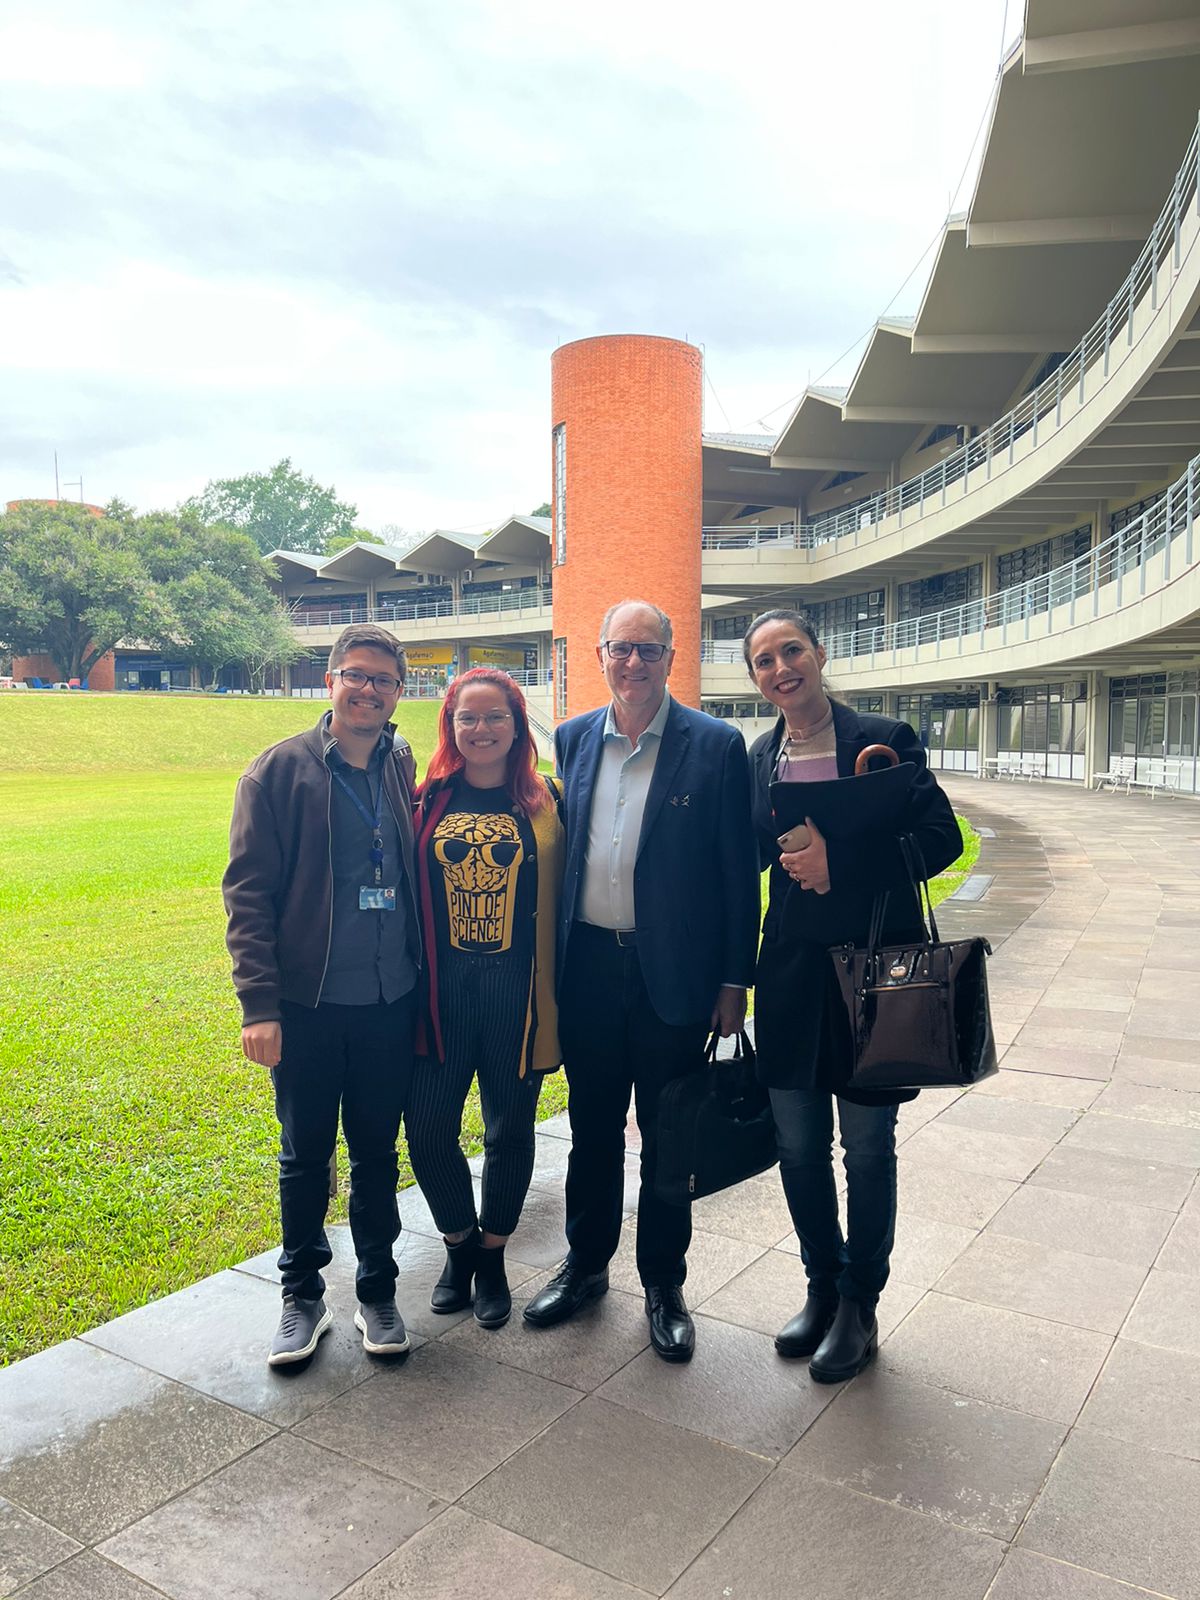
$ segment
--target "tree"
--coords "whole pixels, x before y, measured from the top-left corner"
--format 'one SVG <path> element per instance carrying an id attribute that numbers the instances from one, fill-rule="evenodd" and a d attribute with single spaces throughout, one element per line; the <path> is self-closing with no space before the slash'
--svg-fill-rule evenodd
<path id="1" fill-rule="evenodd" d="M 351 532 L 358 512 L 356 506 L 336 500 L 334 489 L 322 487 L 292 467 L 291 459 L 285 457 L 268 472 L 250 473 L 234 479 L 210 481 L 203 492 L 182 504 L 180 513 L 192 513 L 207 525 L 218 524 L 246 532 L 263 555 L 275 549 L 314 554 L 325 553 L 329 540 Z"/>
<path id="2" fill-rule="evenodd" d="M 327 540 L 323 553 L 329 558 L 356 543 L 368 543 L 380 545 L 386 543 L 379 535 L 363 529 L 352 529 L 349 533 L 336 535 Z"/>
<path id="3" fill-rule="evenodd" d="M 67 677 L 85 679 L 97 661 L 124 638 L 157 638 L 170 623 L 170 609 L 138 553 L 132 523 L 114 517 L 102 516 L 66 502 L 25 503 L 0 516 L 0 642 L 13 653 L 49 653 Z"/>
<path id="4" fill-rule="evenodd" d="M 548 502 L 544 502 L 528 514 L 532 516 L 549 518 L 552 513 L 552 505 Z"/>

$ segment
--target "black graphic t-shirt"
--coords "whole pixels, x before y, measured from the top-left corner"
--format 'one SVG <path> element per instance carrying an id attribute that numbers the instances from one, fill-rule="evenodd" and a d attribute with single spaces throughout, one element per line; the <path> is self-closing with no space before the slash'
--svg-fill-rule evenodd
<path id="1" fill-rule="evenodd" d="M 534 832 L 528 818 L 511 804 L 504 788 L 476 789 L 460 777 L 453 782 L 450 800 L 428 843 L 429 871 L 439 948 L 450 953 L 497 954 L 510 952 L 532 958 L 536 901 L 536 865 Z"/>

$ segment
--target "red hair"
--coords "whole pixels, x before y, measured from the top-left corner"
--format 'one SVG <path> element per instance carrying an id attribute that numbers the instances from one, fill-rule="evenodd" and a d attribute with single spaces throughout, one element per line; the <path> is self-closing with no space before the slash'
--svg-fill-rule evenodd
<path id="1" fill-rule="evenodd" d="M 441 786 L 464 768 L 465 759 L 457 747 L 454 735 L 453 716 L 461 691 L 473 685 L 485 684 L 501 689 L 513 717 L 514 737 L 507 761 L 506 786 L 510 799 L 527 815 L 532 815 L 550 804 L 551 797 L 545 782 L 537 772 L 538 752 L 529 724 L 525 699 L 520 688 L 509 675 L 495 668 L 477 666 L 454 679 L 447 688 L 438 720 L 438 744 L 428 764 L 423 789 L 426 793 Z"/>

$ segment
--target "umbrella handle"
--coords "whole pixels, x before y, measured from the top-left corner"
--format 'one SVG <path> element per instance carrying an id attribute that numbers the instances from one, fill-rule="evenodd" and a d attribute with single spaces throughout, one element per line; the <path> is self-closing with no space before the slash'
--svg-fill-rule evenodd
<path id="1" fill-rule="evenodd" d="M 890 765 L 894 766 L 899 764 L 899 756 L 895 749 L 889 745 L 877 743 L 865 747 L 856 758 L 854 769 L 854 776 L 863 775 L 869 771 L 869 762 L 876 757 L 885 757 Z"/>

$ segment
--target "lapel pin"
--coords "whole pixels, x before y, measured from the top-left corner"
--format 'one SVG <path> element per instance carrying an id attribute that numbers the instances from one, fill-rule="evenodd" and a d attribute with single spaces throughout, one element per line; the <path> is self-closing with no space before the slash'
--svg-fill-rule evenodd
<path id="1" fill-rule="evenodd" d="M 685 794 L 681 795 L 673 795 L 670 799 L 670 805 L 677 807 L 688 807 L 690 804 L 690 794 Z"/>

